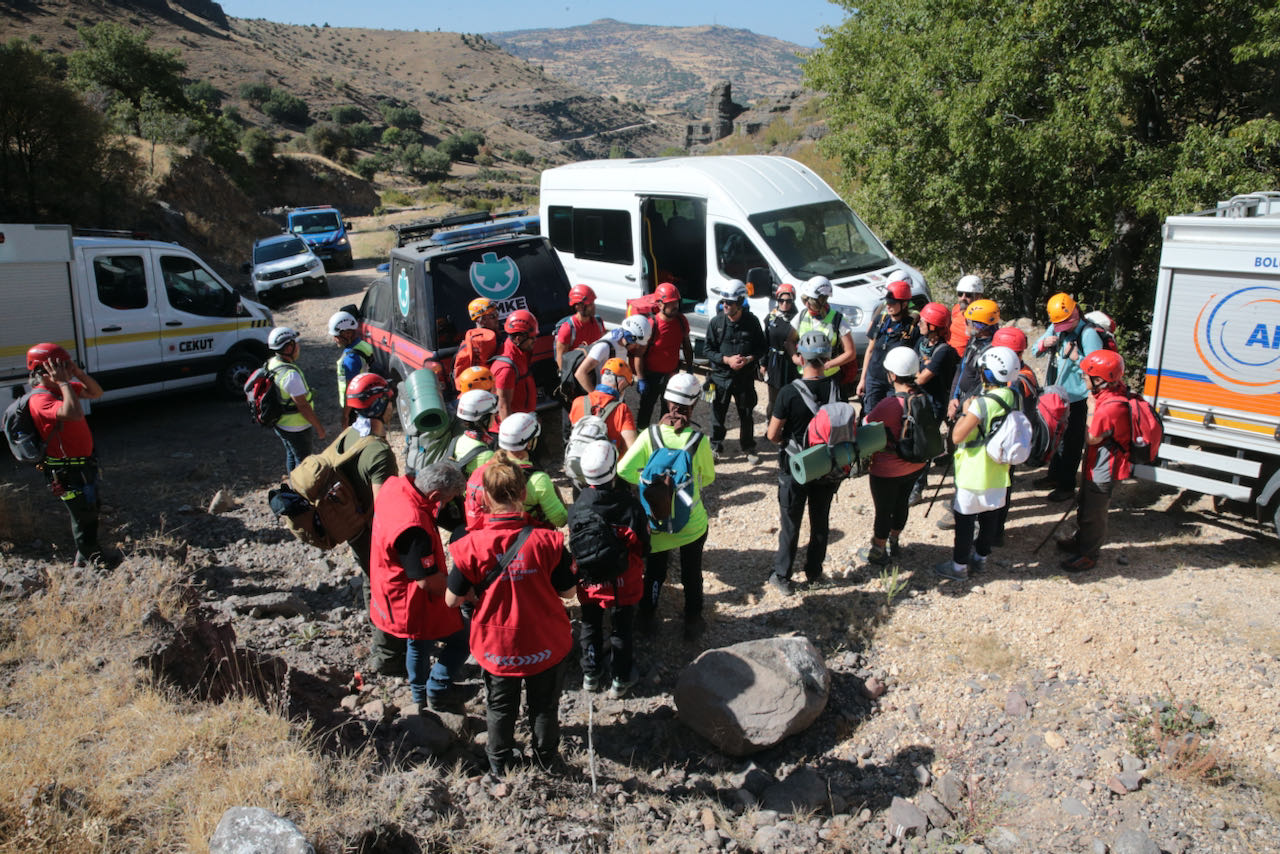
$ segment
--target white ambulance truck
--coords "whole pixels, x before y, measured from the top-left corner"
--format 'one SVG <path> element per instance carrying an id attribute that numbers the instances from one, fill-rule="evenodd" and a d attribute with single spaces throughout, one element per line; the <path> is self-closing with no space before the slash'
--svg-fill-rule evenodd
<path id="1" fill-rule="evenodd" d="M 177 244 L 118 236 L 74 237 L 68 225 L 0 224 L 0 298 L 4 321 L 0 323 L 0 402 L 19 396 L 28 377 L 24 355 L 31 345 L 46 340 L 63 346 L 104 388 L 103 402 L 213 382 L 228 396 L 240 396 L 247 376 L 267 358 L 266 338 L 273 320 L 265 306 L 241 298 L 197 256 Z"/>
<path id="2" fill-rule="evenodd" d="M 778 156 L 709 156 L 585 161 L 543 171 L 540 186 L 540 227 L 555 249 L 572 284 L 585 283 L 597 291 L 597 315 L 611 324 L 623 319 L 629 300 L 651 293 L 660 282 L 671 282 L 679 287 L 695 338 L 701 338 L 716 308 L 720 286 L 734 278 L 748 283 L 751 269 L 767 270 L 773 282 L 797 284 L 821 274 L 835 286 L 830 302 L 851 323 L 859 353 L 865 348 L 867 329 L 882 302 L 886 284 L 898 278 L 908 278 L 921 305 L 929 298 L 924 276 L 898 259 L 816 173 L 794 160 Z M 750 310 L 762 319 L 772 306 L 772 288 L 760 287 L 751 294 Z"/>
<path id="3" fill-rule="evenodd" d="M 1135 476 L 1242 503 L 1250 514 L 1280 530 L 1280 191 L 1237 196 L 1207 211 L 1168 217 L 1164 226 L 1158 288 L 1143 392 L 1164 419 L 1165 437 L 1158 466 L 1137 466 Z"/>

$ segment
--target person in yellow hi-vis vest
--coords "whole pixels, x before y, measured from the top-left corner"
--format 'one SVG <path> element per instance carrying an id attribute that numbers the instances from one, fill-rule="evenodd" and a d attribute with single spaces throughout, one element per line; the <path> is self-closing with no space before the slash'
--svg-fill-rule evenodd
<path id="1" fill-rule="evenodd" d="M 842 400 L 847 398 L 845 386 L 855 385 L 858 381 L 856 348 L 852 336 L 852 329 L 843 314 L 828 305 L 833 286 L 825 276 L 814 276 L 800 286 L 799 297 L 805 309 L 797 312 L 792 321 L 793 330 L 787 344 L 787 349 L 796 368 L 797 375 L 803 372 L 804 360 L 797 351 L 798 340 L 808 331 L 817 330 L 826 335 L 831 342 L 831 356 L 823 366 L 822 377 L 838 377 Z"/>
<path id="2" fill-rule="evenodd" d="M 266 367 L 273 377 L 280 395 L 284 412 L 273 428 L 285 447 L 286 457 L 286 474 L 293 471 L 300 461 L 312 453 L 313 437 L 324 440 L 326 432 L 313 408 L 314 393 L 310 388 L 302 371 L 296 364 L 300 349 L 298 332 L 288 327 L 274 327 L 269 335 L 267 343 L 273 354 Z"/>

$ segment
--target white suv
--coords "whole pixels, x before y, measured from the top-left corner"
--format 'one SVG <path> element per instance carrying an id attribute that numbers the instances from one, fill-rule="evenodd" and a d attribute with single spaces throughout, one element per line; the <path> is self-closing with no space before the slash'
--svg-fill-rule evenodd
<path id="1" fill-rule="evenodd" d="M 301 237 L 286 233 L 254 241 L 252 265 L 244 265 L 251 270 L 251 280 L 255 294 L 262 298 L 281 297 L 287 292 L 309 286 L 322 295 L 327 295 L 329 291 L 323 263 Z"/>

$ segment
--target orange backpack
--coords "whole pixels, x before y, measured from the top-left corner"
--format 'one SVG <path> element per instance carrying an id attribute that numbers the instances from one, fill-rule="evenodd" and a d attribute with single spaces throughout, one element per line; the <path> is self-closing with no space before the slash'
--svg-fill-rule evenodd
<path id="1" fill-rule="evenodd" d="M 478 327 L 467 331 L 461 344 L 454 358 L 453 373 L 455 388 L 457 388 L 457 379 L 463 370 L 474 365 L 486 366 L 497 351 L 497 337 L 494 331 L 482 327 Z"/>

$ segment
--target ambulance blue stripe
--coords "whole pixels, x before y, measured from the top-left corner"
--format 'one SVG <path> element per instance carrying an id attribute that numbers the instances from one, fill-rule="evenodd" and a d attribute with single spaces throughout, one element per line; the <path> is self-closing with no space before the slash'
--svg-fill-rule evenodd
<path id="1" fill-rule="evenodd" d="M 1146 372 L 1146 376 L 1159 376 L 1208 383 L 1213 382 L 1207 375 L 1171 370 L 1155 370 L 1148 368 Z"/>

